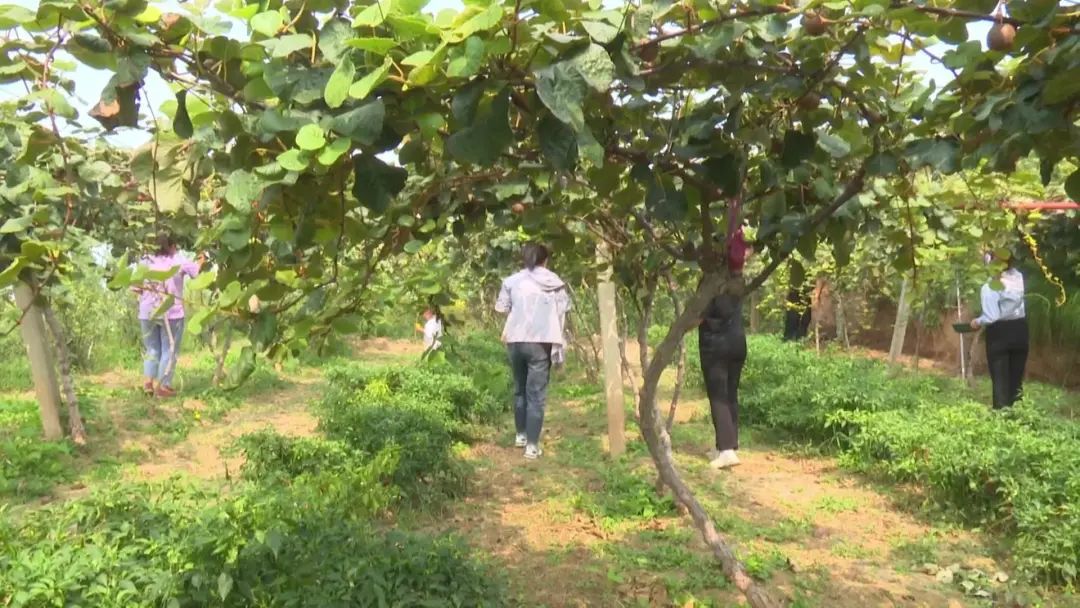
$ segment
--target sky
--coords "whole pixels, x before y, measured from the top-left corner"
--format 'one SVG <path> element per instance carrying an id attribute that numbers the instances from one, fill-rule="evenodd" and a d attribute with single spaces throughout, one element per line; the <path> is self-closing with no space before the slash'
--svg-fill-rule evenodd
<path id="1" fill-rule="evenodd" d="M 79 64 L 72 77 L 76 85 L 76 98 L 72 101 L 80 115 L 80 123 L 90 125 L 94 121 L 86 114 L 96 102 L 109 77 L 107 73 Z M 919 54 L 910 58 L 910 66 L 925 73 L 927 78 L 935 81 L 940 85 L 953 79 L 951 73 L 943 67 L 934 63 L 926 55 Z M 156 111 L 164 102 L 174 99 L 173 93 L 165 82 L 155 73 L 151 72 L 144 85 L 145 92 Z M 124 147 L 136 147 L 149 140 L 150 134 L 140 129 L 122 129 L 106 137 L 110 143 Z M 431 0 L 423 10 L 432 14 L 447 8 L 460 10 L 463 5 L 461 0 Z M 989 28 L 989 23 L 973 23 L 968 26 L 969 40 L 983 40 Z M 164 12 L 171 11 L 183 12 L 177 0 L 151 0 L 152 4 Z M 9 99 L 22 95 L 24 91 L 16 85 L 0 85 L 0 99 Z M 3 3 L 20 5 L 35 10 L 40 0 L 7 0 Z M 245 26 L 241 21 L 235 21 L 230 35 L 241 35 Z M 617 0 L 603 0 L 606 7 L 618 6 L 622 3 Z M 944 47 L 935 49 L 938 56 L 944 51 Z"/>

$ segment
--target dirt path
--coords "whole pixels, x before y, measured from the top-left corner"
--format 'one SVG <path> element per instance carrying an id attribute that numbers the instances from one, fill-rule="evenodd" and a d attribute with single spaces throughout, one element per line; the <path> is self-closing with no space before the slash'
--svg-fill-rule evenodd
<path id="1" fill-rule="evenodd" d="M 470 495 L 429 520 L 411 523 L 430 529 L 458 534 L 505 570 L 520 605 L 553 607 L 600 606 L 742 606 L 742 598 L 727 583 L 687 521 L 670 505 L 657 500 L 650 484 L 654 474 L 643 446 L 633 429 L 628 459 L 613 465 L 602 456 L 605 417 L 597 397 L 579 401 L 556 401 L 549 406 L 544 457 L 527 463 L 510 443 L 510 434 L 472 449 L 470 456 L 478 468 Z M 898 510 L 889 497 L 840 472 L 830 460 L 780 453 L 747 437 L 743 466 L 727 473 L 708 469 L 704 456 L 710 430 L 703 401 L 685 403 L 674 433 L 678 462 L 719 526 L 757 576 L 782 590 L 797 607 L 947 607 L 988 605 L 965 596 L 959 584 L 964 572 L 974 567 L 992 575 L 998 568 L 974 538 L 959 532 L 933 528 Z M 963 566 L 949 585 L 923 570 L 925 562 Z M 973 591 L 997 591 L 988 579 Z"/>

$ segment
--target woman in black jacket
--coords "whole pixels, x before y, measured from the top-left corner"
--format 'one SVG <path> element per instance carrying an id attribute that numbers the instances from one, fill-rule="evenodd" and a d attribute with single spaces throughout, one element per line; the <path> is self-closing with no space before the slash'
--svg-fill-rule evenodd
<path id="1" fill-rule="evenodd" d="M 715 450 L 710 452 L 710 464 L 713 468 L 722 469 L 738 465 L 738 389 L 747 353 L 746 335 L 743 323 L 741 294 L 721 294 L 712 299 L 704 312 L 698 328 L 700 362 L 709 400 L 715 435 Z M 740 229 L 733 237 L 728 256 L 729 271 L 733 277 L 741 277 L 747 248 Z"/>

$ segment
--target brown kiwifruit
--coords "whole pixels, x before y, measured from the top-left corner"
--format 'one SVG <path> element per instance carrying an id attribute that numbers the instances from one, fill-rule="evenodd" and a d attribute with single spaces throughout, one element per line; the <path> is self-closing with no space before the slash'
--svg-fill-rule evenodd
<path id="1" fill-rule="evenodd" d="M 639 48 L 638 55 L 645 63 L 652 63 L 657 59 L 659 50 L 659 45 L 654 43 L 649 43 Z"/>
<path id="2" fill-rule="evenodd" d="M 821 97 L 815 93 L 809 92 L 798 98 L 797 103 L 798 107 L 804 110 L 815 110 L 821 105 Z"/>
<path id="3" fill-rule="evenodd" d="M 1006 23 L 995 23 L 988 32 L 987 39 L 987 46 L 992 50 L 1002 52 L 1007 52 L 1013 48 L 1014 41 L 1016 34 L 1016 29 L 1012 24 Z"/>
<path id="4" fill-rule="evenodd" d="M 525 209 L 525 205 L 520 202 L 516 202 L 511 205 L 512 212 L 516 214 L 520 214 L 524 213 Z"/>
<path id="5" fill-rule="evenodd" d="M 801 19 L 801 24 L 804 30 L 809 34 L 813 36 L 819 36 L 825 33 L 828 28 L 828 22 L 819 14 L 815 12 L 806 12 Z"/>

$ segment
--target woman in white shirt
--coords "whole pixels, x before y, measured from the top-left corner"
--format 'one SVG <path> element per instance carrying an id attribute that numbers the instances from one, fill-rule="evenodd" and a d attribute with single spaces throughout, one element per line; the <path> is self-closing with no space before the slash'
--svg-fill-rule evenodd
<path id="1" fill-rule="evenodd" d="M 566 314 L 571 305 L 567 288 L 562 279 L 546 267 L 549 253 L 545 246 L 529 242 L 522 249 L 524 268 L 503 281 L 495 306 L 495 311 L 508 315 L 501 338 L 507 347 L 514 382 L 515 446 L 525 448 L 524 457 L 531 460 L 537 458 L 543 453 L 538 444 L 543 424 L 547 389 L 552 363 L 561 364 L 564 357 L 564 330 Z"/>
<path id="2" fill-rule="evenodd" d="M 992 286 L 990 280 L 981 287 L 981 315 L 970 322 L 973 329 L 985 328 L 987 361 L 993 387 L 993 409 L 1009 407 L 1020 398 L 1029 345 L 1029 332 L 1024 301 L 1025 291 L 1023 275 L 1015 268 L 1015 260 L 1010 256 L 1004 269 L 998 278 L 1000 285 Z M 985 260 L 988 265 L 994 262 L 993 254 L 986 254 Z"/>

